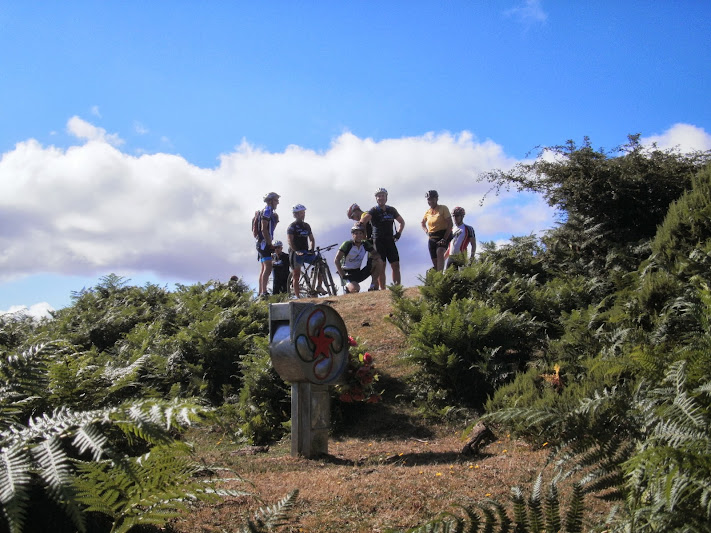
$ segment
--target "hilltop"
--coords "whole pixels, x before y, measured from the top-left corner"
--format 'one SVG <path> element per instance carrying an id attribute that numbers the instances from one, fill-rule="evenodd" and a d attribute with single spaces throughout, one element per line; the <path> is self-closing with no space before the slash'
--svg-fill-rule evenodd
<path id="1" fill-rule="evenodd" d="M 289 439 L 270 447 L 266 453 L 243 455 L 238 444 L 230 441 L 229 436 L 203 431 L 190 436 L 196 440 L 201 458 L 208 466 L 231 468 L 252 484 L 251 490 L 263 503 L 251 497 L 228 500 L 217 506 L 203 507 L 171 524 L 172 532 L 232 531 L 264 503 L 273 504 L 294 489 L 300 490 L 293 514 L 294 526 L 283 530 L 316 533 L 339 531 L 371 533 L 391 528 L 405 528 L 420 524 L 457 504 L 465 504 L 492 498 L 508 504 L 512 485 L 523 485 L 527 490 L 543 467 L 547 453 L 545 449 L 534 449 L 526 443 L 501 434 L 477 456 L 465 456 L 460 453 L 466 440 L 462 427 L 447 427 L 418 417 L 412 405 L 403 399 L 404 380 L 410 370 L 397 360 L 407 344 L 404 336 L 388 319 L 391 312 L 390 291 L 380 291 L 324 298 L 312 301 L 329 304 L 342 316 L 350 335 L 365 343 L 374 356 L 385 392 L 382 404 L 358 405 L 359 413 L 339 426 L 329 443 L 329 456 L 316 460 L 291 458 Z M 405 295 L 416 296 L 418 288 L 408 288 Z"/>

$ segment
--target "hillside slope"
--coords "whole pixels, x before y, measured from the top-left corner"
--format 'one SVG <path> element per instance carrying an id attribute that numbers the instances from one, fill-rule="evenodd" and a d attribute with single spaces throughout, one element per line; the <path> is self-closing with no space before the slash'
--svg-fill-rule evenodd
<path id="1" fill-rule="evenodd" d="M 210 466 L 231 468 L 253 484 L 251 491 L 262 500 L 261 505 L 254 497 L 229 500 L 218 506 L 200 508 L 172 524 L 172 531 L 183 533 L 199 531 L 232 531 L 264 503 L 273 504 L 294 489 L 299 489 L 299 497 L 293 514 L 294 525 L 283 530 L 316 533 L 339 531 L 373 533 L 390 527 L 405 528 L 421 524 L 442 511 L 452 511 L 455 504 L 466 504 L 491 498 L 508 503 L 512 486 L 521 485 L 528 489 L 543 466 L 547 452 L 501 435 L 476 457 L 460 455 L 465 440 L 460 428 L 435 425 L 417 416 L 412 406 L 403 400 L 404 378 L 410 370 L 399 363 L 397 357 L 405 347 L 405 339 L 401 332 L 387 320 L 391 311 L 389 290 L 317 299 L 313 301 L 330 304 L 343 318 L 350 335 L 365 343 L 375 358 L 385 392 L 382 404 L 352 406 L 360 411 L 340 425 L 329 443 L 329 455 L 317 460 L 290 457 L 289 439 L 270 448 L 267 453 L 243 456 L 228 436 L 203 431 L 194 437 L 202 460 Z M 407 296 L 417 295 L 417 288 L 406 291 Z"/>

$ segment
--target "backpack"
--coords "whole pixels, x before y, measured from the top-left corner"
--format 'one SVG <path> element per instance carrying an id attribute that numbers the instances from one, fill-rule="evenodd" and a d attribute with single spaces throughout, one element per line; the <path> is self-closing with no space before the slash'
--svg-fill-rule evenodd
<path id="1" fill-rule="evenodd" d="M 255 239 L 258 239 L 261 229 L 261 211 L 257 210 L 254 214 L 252 221 L 252 232 Z"/>

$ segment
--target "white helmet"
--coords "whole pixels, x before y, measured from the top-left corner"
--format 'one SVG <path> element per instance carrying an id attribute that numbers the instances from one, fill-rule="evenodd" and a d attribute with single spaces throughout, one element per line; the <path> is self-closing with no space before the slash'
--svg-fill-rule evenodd
<path id="1" fill-rule="evenodd" d="M 383 193 L 387 195 L 388 193 L 387 189 L 381 187 L 376 190 L 374 194 L 376 196 L 379 194 Z"/>
<path id="2" fill-rule="evenodd" d="M 292 211 L 294 214 L 298 212 L 305 211 L 306 209 L 307 208 L 303 205 L 301 204 L 297 204 L 293 206 Z"/>

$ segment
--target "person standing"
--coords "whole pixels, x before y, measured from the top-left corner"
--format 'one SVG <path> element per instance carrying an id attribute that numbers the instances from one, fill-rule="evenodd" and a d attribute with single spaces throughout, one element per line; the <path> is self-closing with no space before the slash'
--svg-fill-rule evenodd
<path id="1" fill-rule="evenodd" d="M 444 270 L 445 258 L 445 254 L 452 232 L 453 225 L 451 215 L 448 208 L 446 206 L 438 204 L 438 192 L 435 190 L 430 190 L 425 194 L 429 207 L 423 217 L 421 224 L 423 229 L 428 235 L 428 249 L 434 268 L 440 272 Z"/>
<path id="2" fill-rule="evenodd" d="M 290 259 L 292 270 L 293 291 L 296 298 L 300 298 L 300 288 L 299 283 L 300 279 L 301 269 L 305 263 L 312 264 L 316 260 L 315 245 L 315 239 L 313 233 L 309 224 L 305 222 L 306 207 L 302 204 L 298 204 L 293 207 L 292 211 L 295 221 L 291 223 L 287 230 L 288 240 L 290 248 Z M 319 277 L 317 292 L 319 294 L 326 294 L 322 286 L 322 279 Z"/>
<path id="3" fill-rule="evenodd" d="M 464 223 L 465 209 L 458 206 L 453 209 L 452 214 L 454 218 L 454 227 L 448 249 L 445 253 L 446 263 L 447 268 L 453 267 L 457 267 L 465 263 L 467 259 L 467 248 L 471 246 L 471 257 L 474 257 L 476 250 L 476 238 L 475 231 L 473 227 Z"/>
<path id="4" fill-rule="evenodd" d="M 371 208 L 361 219 L 361 224 L 373 223 L 373 243 L 377 252 L 381 257 L 383 264 L 378 281 L 379 288 L 383 291 L 386 287 L 385 263 L 389 262 L 392 269 L 392 280 L 394 284 L 401 284 L 401 278 L 398 249 L 396 243 L 401 236 L 405 226 L 405 222 L 395 207 L 387 205 L 388 191 L 384 188 L 380 188 L 375 191 L 375 196 L 377 205 Z M 395 222 L 399 225 L 397 231 L 393 233 Z"/>
<path id="5" fill-rule="evenodd" d="M 340 247 L 334 259 L 334 263 L 341 279 L 342 284 L 345 288 L 346 293 L 356 293 L 360 291 L 360 283 L 373 274 L 369 263 L 367 261 L 365 267 L 361 268 L 363 261 L 374 248 L 372 244 L 365 238 L 365 231 L 361 224 L 357 223 L 351 228 L 351 240 L 345 241 Z"/>
<path id="6" fill-rule="evenodd" d="M 262 198 L 266 205 L 258 214 L 256 242 L 256 246 L 258 253 L 258 259 L 261 265 L 259 279 L 258 296 L 262 298 L 268 296 L 268 281 L 272 271 L 272 253 L 274 249 L 272 242 L 275 228 L 279 221 L 276 209 L 279 203 L 280 195 L 274 192 L 270 192 Z"/>
<path id="7" fill-rule="evenodd" d="M 273 269 L 272 294 L 283 294 L 288 292 L 288 287 L 287 287 L 289 271 L 290 271 L 289 263 L 290 263 L 288 254 L 283 251 L 283 243 L 279 240 L 274 240 L 273 245 L 275 250 L 273 256 Z"/>

